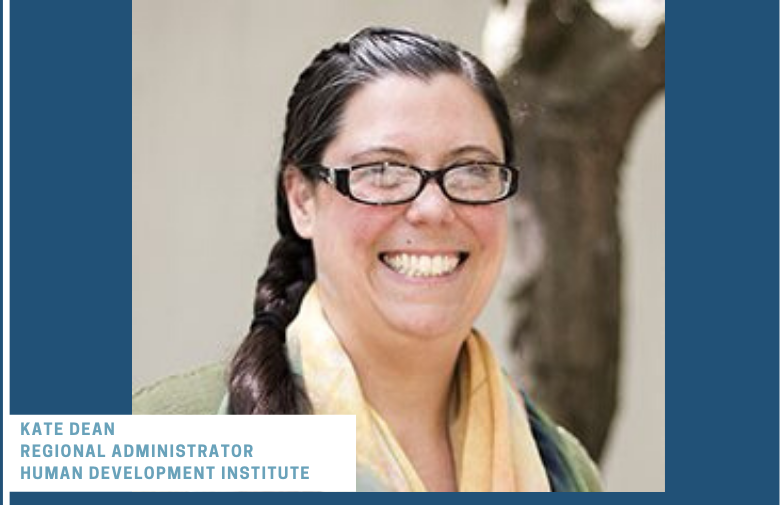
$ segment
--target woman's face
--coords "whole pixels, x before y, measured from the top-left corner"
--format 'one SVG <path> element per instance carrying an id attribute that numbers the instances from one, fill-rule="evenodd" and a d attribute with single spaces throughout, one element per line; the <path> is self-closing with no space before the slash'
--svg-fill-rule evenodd
<path id="1" fill-rule="evenodd" d="M 320 297 L 326 315 L 338 334 L 385 339 L 411 338 L 418 339 L 450 338 L 463 341 L 486 302 L 501 267 L 507 232 L 507 203 L 473 206 L 450 202 L 432 180 L 414 202 L 390 206 L 371 206 L 351 201 L 327 184 L 308 185 L 298 176 L 289 177 L 287 186 L 294 222 L 300 235 L 313 240 Z M 467 161 L 504 161 L 502 139 L 487 103 L 462 77 L 441 73 L 427 81 L 407 76 L 388 76 L 363 86 L 347 103 L 338 135 L 327 147 L 321 164 L 330 167 L 343 167 L 372 162 L 401 162 L 432 170 Z M 430 270 L 423 275 L 427 262 Z"/>

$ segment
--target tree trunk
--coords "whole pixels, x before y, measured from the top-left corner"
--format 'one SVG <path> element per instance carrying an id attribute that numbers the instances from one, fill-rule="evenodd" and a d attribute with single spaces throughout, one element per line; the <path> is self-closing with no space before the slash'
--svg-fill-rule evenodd
<path id="1" fill-rule="evenodd" d="M 588 2 L 572 1 L 533 1 L 528 4 L 520 56 L 500 79 L 512 111 L 519 164 L 522 168 L 522 191 L 512 207 L 518 282 L 514 289 L 513 349 L 518 354 L 522 381 L 532 395 L 555 419 L 577 435 L 595 458 L 600 459 L 617 404 L 618 370 L 620 355 L 620 279 L 621 239 L 617 213 L 620 169 L 629 137 L 645 105 L 664 87 L 664 21 L 653 40 L 644 48 L 634 47 L 627 33 L 616 29 L 592 10 Z"/>

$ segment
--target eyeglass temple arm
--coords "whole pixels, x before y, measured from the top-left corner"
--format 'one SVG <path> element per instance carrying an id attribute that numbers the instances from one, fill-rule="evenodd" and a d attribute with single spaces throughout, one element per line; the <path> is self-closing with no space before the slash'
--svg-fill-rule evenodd
<path id="1" fill-rule="evenodd" d="M 319 176 L 328 184 L 334 187 L 339 193 L 352 198 L 348 181 L 348 175 L 351 169 L 341 168 L 332 168 L 319 165 L 315 167 Z"/>
<path id="2" fill-rule="evenodd" d="M 337 169 L 321 166 L 323 165 L 317 165 L 313 168 L 315 168 L 318 176 L 322 178 L 327 183 L 334 185 L 337 179 Z"/>

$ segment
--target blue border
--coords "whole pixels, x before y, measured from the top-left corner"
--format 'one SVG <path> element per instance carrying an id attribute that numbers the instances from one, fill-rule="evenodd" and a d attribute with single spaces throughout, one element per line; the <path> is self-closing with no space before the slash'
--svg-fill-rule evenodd
<path id="1" fill-rule="evenodd" d="M 130 414 L 131 337 L 131 274 L 126 270 L 131 261 L 131 90 L 131 1 L 104 1 L 15 0 L 11 2 L 11 191 L 11 290 L 11 414 Z"/>
<path id="2" fill-rule="evenodd" d="M 668 258 L 667 409 L 672 416 L 667 438 L 667 491 L 696 491 L 699 501 L 712 497 L 731 501 L 751 499 L 752 503 L 778 503 L 779 483 L 779 101 L 778 2 L 753 2 L 751 6 L 732 2 L 676 2 L 671 39 L 673 46 L 666 73 L 672 78 L 672 92 L 668 97 L 671 164 L 667 171 Z"/>

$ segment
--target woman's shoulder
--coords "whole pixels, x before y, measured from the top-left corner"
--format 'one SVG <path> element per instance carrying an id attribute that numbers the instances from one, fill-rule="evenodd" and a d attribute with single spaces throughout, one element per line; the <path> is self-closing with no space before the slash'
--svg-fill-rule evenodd
<path id="1" fill-rule="evenodd" d="M 207 415 L 217 413 L 226 394 L 225 378 L 226 364 L 215 363 L 188 372 L 167 377 L 135 390 L 132 394 L 132 414 L 137 415 Z"/>
<path id="2" fill-rule="evenodd" d="M 525 395 L 522 395 L 525 403 L 534 437 L 548 474 L 553 491 L 603 491 L 597 467 L 581 443 L 569 432 L 555 423 Z"/>

